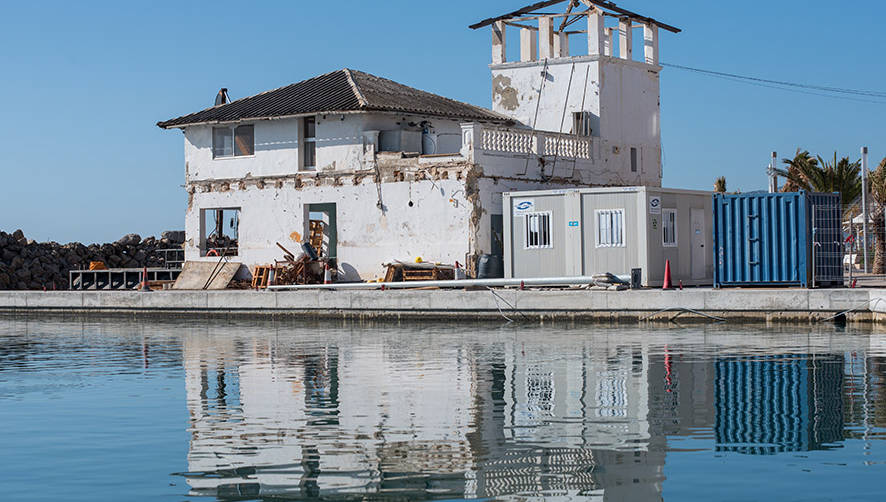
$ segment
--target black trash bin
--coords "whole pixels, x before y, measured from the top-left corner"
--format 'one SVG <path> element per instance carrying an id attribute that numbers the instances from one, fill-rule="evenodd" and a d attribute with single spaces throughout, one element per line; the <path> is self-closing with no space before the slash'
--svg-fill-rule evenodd
<path id="1" fill-rule="evenodd" d="M 492 279 L 503 278 L 504 274 L 503 260 L 502 256 L 498 255 L 485 254 L 480 256 L 478 263 L 478 268 L 477 279 Z"/>

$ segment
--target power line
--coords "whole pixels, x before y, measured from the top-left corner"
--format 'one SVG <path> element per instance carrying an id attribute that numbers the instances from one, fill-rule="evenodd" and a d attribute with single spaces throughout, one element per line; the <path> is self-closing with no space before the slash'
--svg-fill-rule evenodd
<path id="1" fill-rule="evenodd" d="M 703 74 L 736 82 L 765 87 L 831 98 L 873 103 L 886 104 L 886 92 L 836 87 L 823 86 L 794 82 L 776 80 L 709 70 L 661 62 L 661 66 L 669 67 Z M 858 97 L 882 98 L 885 100 L 867 99 L 860 99 Z"/>
<path id="2" fill-rule="evenodd" d="M 661 63 L 662 66 L 672 67 L 697 72 L 733 78 L 786 86 L 816 90 L 840 93 L 886 98 L 886 92 L 867 90 L 850 89 L 846 88 L 822 86 L 792 82 L 767 79 L 736 74 L 703 69 L 668 63 Z"/>

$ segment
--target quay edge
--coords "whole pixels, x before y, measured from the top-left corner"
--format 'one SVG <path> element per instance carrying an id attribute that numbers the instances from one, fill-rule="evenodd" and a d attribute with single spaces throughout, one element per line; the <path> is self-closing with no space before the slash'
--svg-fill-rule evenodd
<path id="1" fill-rule="evenodd" d="M 616 292 L 588 290 L 520 290 L 516 289 L 480 290 L 385 290 L 221 291 L 168 291 L 145 293 L 126 291 L 64 291 L 60 292 L 0 291 L 0 314 L 90 314 L 139 316 L 212 317 L 259 317 L 268 316 L 345 319 L 442 320 L 527 320 L 535 322 L 566 320 L 613 323 L 636 323 L 641 320 L 667 321 L 675 317 L 681 322 L 711 322 L 713 317 L 741 323 L 802 323 L 819 322 L 843 313 L 847 322 L 886 323 L 886 289 L 698 289 L 678 290 L 645 290 Z"/>

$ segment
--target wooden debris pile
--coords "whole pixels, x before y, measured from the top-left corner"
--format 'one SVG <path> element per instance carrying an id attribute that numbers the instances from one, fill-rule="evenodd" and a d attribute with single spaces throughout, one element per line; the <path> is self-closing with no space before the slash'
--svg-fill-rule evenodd
<path id="1" fill-rule="evenodd" d="M 254 267 L 252 288 L 263 289 L 271 285 L 291 285 L 322 284 L 327 281 L 332 282 L 336 279 L 336 265 L 333 259 L 318 257 L 315 248 L 308 243 L 302 244 L 302 252 L 297 256 L 279 243 L 276 244 L 283 252 L 283 260 L 275 260 L 274 265 L 262 265 Z"/>

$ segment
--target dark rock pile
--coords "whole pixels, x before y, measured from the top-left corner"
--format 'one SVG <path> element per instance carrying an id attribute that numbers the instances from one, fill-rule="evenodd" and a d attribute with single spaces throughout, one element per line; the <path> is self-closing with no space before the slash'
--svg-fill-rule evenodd
<path id="1" fill-rule="evenodd" d="M 181 248 L 184 240 L 184 232 L 176 231 L 163 233 L 160 239 L 149 237 L 143 240 L 139 235 L 130 234 L 113 243 L 85 245 L 77 242 L 66 244 L 61 244 L 54 242 L 38 243 L 27 239 L 20 229 L 10 234 L 0 231 L 0 290 L 37 290 L 68 289 L 69 270 L 88 269 L 91 262 L 104 262 L 108 268 L 125 268 L 160 267 L 164 266 L 164 255 L 157 250 Z"/>

